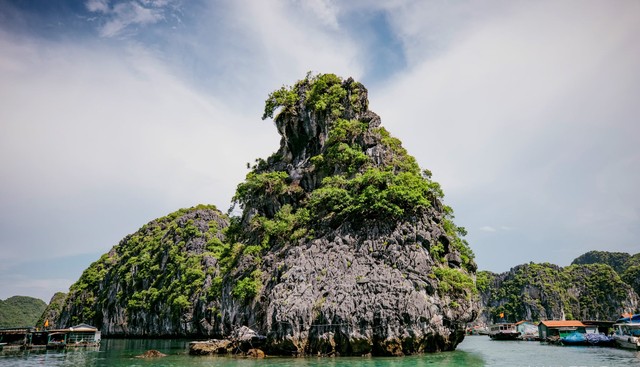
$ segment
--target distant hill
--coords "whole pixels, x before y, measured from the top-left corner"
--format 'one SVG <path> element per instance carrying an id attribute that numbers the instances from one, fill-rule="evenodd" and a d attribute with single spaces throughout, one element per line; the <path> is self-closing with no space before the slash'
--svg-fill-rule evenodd
<path id="1" fill-rule="evenodd" d="M 23 296 L 14 296 L 4 300 L 0 300 L 0 328 L 18 327 L 27 326 L 34 326 L 45 309 L 46 309 L 47 305 L 43 300 L 31 297 Z"/>
<path id="2" fill-rule="evenodd" d="M 590 251 L 573 260 L 572 265 L 601 264 L 605 264 L 611 266 L 617 273 L 622 274 L 629 267 L 633 265 L 640 265 L 640 254 L 633 255 L 633 256 L 628 253 L 618 252 L 596 251 Z"/>
<path id="3" fill-rule="evenodd" d="M 605 264 L 610 266 L 617 272 L 624 282 L 628 284 L 634 289 L 636 293 L 640 294 L 640 253 L 633 255 L 628 253 L 599 251 L 590 251 L 573 260 L 572 264 L 578 265 L 595 264 Z"/>
<path id="4" fill-rule="evenodd" d="M 614 320 L 625 312 L 637 312 L 640 304 L 640 254 L 633 255 L 617 252 L 591 251 L 576 258 L 569 267 L 562 267 L 548 263 L 538 264 L 532 263 L 519 265 L 500 275 L 485 271 L 477 272 L 477 286 L 480 294 L 482 309 L 477 323 L 491 323 L 498 320 L 502 313 L 507 321 L 558 319 L 589 319 Z"/>

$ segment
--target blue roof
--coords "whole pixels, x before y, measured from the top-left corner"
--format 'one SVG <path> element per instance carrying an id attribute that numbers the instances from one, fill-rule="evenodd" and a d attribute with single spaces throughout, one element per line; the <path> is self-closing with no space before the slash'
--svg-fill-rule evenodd
<path id="1" fill-rule="evenodd" d="M 621 318 L 617 320 L 617 323 L 623 323 L 636 322 L 640 322 L 640 314 L 636 314 L 631 317 Z"/>

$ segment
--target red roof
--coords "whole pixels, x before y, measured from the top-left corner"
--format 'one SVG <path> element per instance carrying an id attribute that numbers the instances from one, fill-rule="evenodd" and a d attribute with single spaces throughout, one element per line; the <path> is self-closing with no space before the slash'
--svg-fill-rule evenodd
<path id="1" fill-rule="evenodd" d="M 543 324 L 548 327 L 584 327 L 587 325 L 584 325 L 581 321 L 573 320 L 565 321 L 545 320 L 546 321 L 541 321 L 541 324 Z"/>

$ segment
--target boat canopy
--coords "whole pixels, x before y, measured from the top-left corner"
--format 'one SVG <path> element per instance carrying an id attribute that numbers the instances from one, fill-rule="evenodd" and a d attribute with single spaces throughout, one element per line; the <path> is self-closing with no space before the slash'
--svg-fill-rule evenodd
<path id="1" fill-rule="evenodd" d="M 621 318 L 616 321 L 616 323 L 625 323 L 636 322 L 640 322 L 640 314 L 636 314 L 632 316 L 631 317 Z"/>

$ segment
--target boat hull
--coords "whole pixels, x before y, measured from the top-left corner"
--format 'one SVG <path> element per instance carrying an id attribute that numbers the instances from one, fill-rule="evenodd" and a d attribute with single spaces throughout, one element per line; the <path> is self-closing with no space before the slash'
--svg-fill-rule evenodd
<path id="1" fill-rule="evenodd" d="M 615 341 L 618 346 L 625 349 L 640 350 L 640 338 L 636 337 L 623 335 L 624 336 L 615 336 Z"/>
<path id="2" fill-rule="evenodd" d="M 518 340 L 516 339 L 520 336 L 520 332 L 504 332 L 506 333 L 498 332 L 500 333 L 489 334 L 489 337 L 494 340 Z"/>

